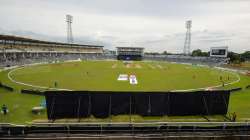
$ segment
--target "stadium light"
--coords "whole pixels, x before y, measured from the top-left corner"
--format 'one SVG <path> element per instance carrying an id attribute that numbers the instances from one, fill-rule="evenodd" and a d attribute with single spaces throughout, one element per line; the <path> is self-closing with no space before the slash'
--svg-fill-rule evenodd
<path id="1" fill-rule="evenodd" d="M 72 30 L 72 26 L 71 25 L 73 20 L 73 16 L 70 15 L 66 15 L 67 30 L 67 42 L 69 43 L 73 43 L 73 37 Z"/>
<path id="2" fill-rule="evenodd" d="M 187 31 L 186 32 L 186 36 L 184 46 L 184 50 L 183 51 L 184 55 L 190 55 L 190 51 L 191 41 L 191 32 L 192 22 L 193 21 L 190 20 L 186 21 L 186 27 Z"/>

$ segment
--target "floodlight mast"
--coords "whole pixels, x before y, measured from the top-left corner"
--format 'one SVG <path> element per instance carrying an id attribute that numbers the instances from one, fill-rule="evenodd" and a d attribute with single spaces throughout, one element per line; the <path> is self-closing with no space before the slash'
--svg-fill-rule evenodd
<path id="1" fill-rule="evenodd" d="M 193 21 L 190 20 L 186 21 L 186 30 L 187 28 L 186 34 L 184 46 L 183 54 L 186 55 L 190 55 L 190 51 L 191 41 L 191 32 L 192 22 Z"/>
<path id="2" fill-rule="evenodd" d="M 73 20 L 73 16 L 69 15 L 66 15 L 67 30 L 67 43 L 73 43 L 73 37 L 72 30 L 72 26 L 71 25 Z"/>

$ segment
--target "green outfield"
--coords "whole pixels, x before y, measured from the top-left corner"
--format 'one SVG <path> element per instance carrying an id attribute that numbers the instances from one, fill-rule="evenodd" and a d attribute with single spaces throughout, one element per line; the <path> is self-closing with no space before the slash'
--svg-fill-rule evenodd
<path id="1" fill-rule="evenodd" d="M 78 62 L 70 62 L 50 64 L 45 64 L 18 68 L 0 72 L 0 79 L 2 83 L 15 88 L 15 92 L 10 92 L 0 88 L 0 105 L 5 104 L 9 107 L 9 114 L 7 115 L 0 114 L 0 123 L 6 122 L 17 123 L 25 123 L 35 121 L 46 121 L 46 112 L 36 115 L 32 114 L 31 111 L 32 107 L 39 106 L 44 99 L 42 96 L 20 94 L 20 89 L 35 89 L 46 90 L 50 88 L 57 89 L 80 90 L 97 90 L 120 91 L 157 91 L 188 90 L 192 90 L 216 88 L 227 88 L 244 87 L 250 84 L 250 77 L 239 74 L 202 66 L 170 63 L 164 62 L 139 62 L 125 63 L 121 61 L 82 61 Z M 242 121 L 250 119 L 250 106 L 248 102 L 250 99 L 250 90 L 244 89 L 232 95 L 230 99 L 229 113 L 236 112 L 238 117 L 237 120 Z M 143 117 L 134 115 L 136 116 L 132 116 L 132 121 L 205 121 L 207 120 L 200 116 L 172 117 Z M 81 121 L 130 121 L 129 117 L 125 115 L 121 115 L 106 119 L 86 118 L 81 119 Z M 129 80 L 127 81 L 118 81 L 119 74 L 135 75 L 138 82 L 138 84 L 130 84 Z M 209 119 L 216 121 L 223 121 L 226 119 L 221 116 L 208 116 Z M 75 121 L 73 120 L 57 120 L 60 121 Z M 219 87 L 224 83 L 225 87 Z"/>
<path id="2" fill-rule="evenodd" d="M 81 61 L 83 62 L 60 63 L 47 65 L 31 66 L 15 70 L 10 72 L 9 76 L 15 81 L 37 86 L 55 88 L 78 90 L 107 90 L 114 91 L 112 90 L 121 91 L 157 91 L 180 90 L 203 88 L 221 85 L 223 81 L 229 83 L 237 80 L 238 77 L 234 74 L 206 67 L 201 67 L 194 65 L 175 64 L 159 62 L 136 62 L 125 64 L 121 61 Z M 135 75 L 139 84 L 136 85 L 132 85 L 127 81 L 119 81 L 117 80 L 120 74 Z"/>

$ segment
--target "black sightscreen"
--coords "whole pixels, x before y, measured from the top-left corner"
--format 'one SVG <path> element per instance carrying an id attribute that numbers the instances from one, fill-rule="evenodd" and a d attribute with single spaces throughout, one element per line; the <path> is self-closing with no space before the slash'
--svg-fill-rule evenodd
<path id="1" fill-rule="evenodd" d="M 137 114 L 143 116 L 161 116 L 166 115 L 173 116 L 196 115 L 223 115 L 227 113 L 229 99 L 230 95 L 230 91 L 207 91 L 185 92 L 165 92 L 130 92 L 88 91 L 45 91 L 47 109 L 48 119 L 71 118 L 78 118 L 87 117 L 92 115 L 98 118 L 106 118 L 111 115 L 130 114 Z"/>

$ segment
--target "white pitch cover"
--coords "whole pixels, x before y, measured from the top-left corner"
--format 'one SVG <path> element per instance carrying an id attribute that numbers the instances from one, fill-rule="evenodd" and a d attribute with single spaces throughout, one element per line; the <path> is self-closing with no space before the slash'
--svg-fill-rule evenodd
<path id="1" fill-rule="evenodd" d="M 137 80 L 135 75 L 130 75 L 129 80 L 130 80 L 130 84 L 134 85 L 139 83 L 137 81 Z"/>
<path id="2" fill-rule="evenodd" d="M 120 81 L 127 81 L 128 79 L 128 75 L 126 74 L 121 74 L 119 75 L 117 80 Z"/>

